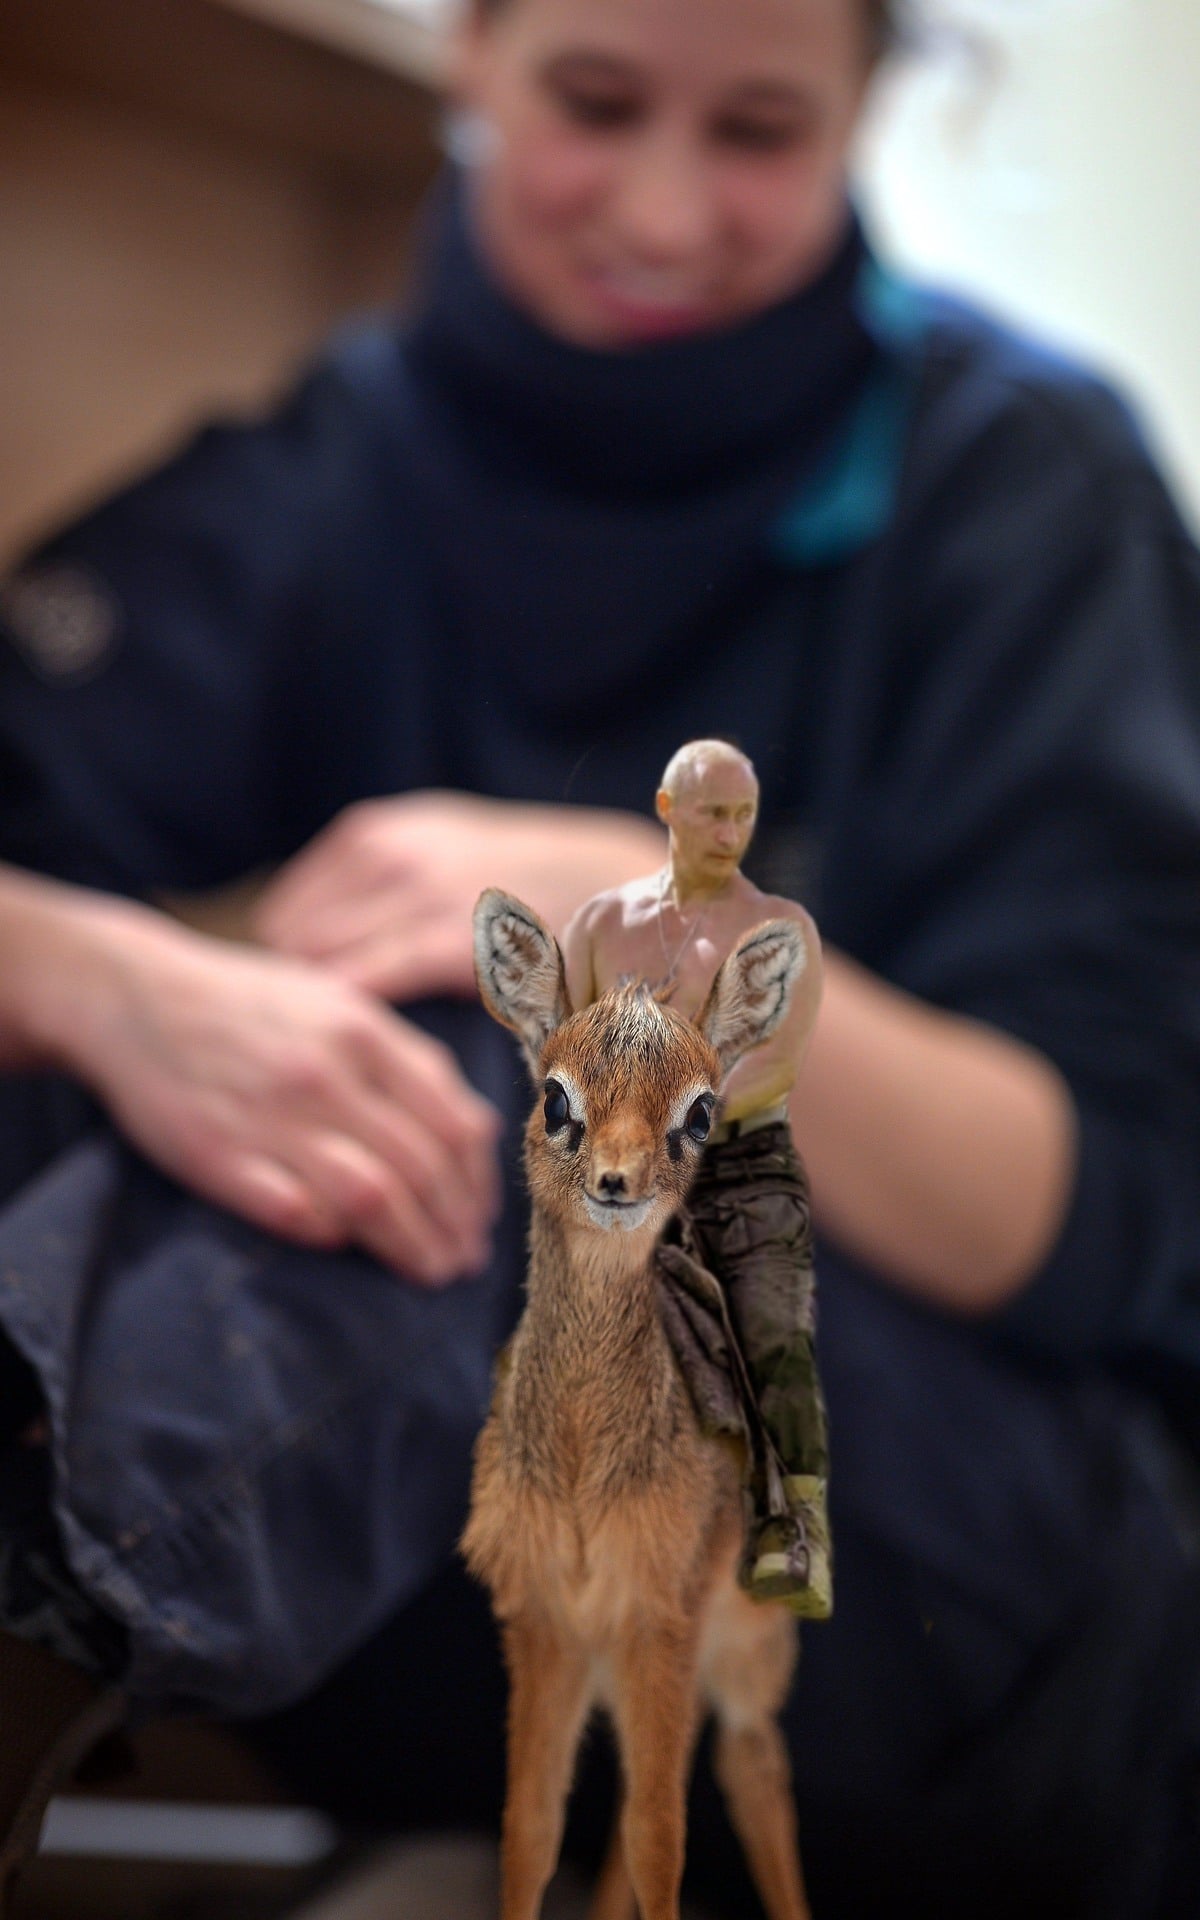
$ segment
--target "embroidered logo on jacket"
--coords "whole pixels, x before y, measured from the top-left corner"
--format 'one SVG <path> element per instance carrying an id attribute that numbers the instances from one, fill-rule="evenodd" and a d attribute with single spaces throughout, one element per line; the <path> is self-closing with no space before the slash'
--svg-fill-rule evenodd
<path id="1" fill-rule="evenodd" d="M 120 610 L 114 595 L 100 577 L 76 561 L 58 561 L 29 567 L 0 582 L 0 622 L 16 651 L 41 678 L 57 684 L 77 682 L 91 677 L 105 665 L 112 654 L 121 626 Z"/>

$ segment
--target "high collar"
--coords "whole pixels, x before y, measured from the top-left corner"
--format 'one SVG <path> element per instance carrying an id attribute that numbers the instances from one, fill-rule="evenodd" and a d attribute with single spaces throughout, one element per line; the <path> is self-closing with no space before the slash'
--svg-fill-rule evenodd
<path id="1" fill-rule="evenodd" d="M 444 182 L 427 235 L 408 341 L 414 369 L 469 418 L 477 454 L 489 464 L 592 496 L 684 496 L 729 483 L 822 440 L 868 365 L 873 345 L 856 309 L 855 292 L 868 253 L 856 217 L 848 209 L 845 233 L 832 260 L 816 282 L 737 327 L 623 351 L 600 351 L 573 345 L 553 335 L 515 305 L 496 282 L 474 234 L 467 186 L 455 175 Z"/>

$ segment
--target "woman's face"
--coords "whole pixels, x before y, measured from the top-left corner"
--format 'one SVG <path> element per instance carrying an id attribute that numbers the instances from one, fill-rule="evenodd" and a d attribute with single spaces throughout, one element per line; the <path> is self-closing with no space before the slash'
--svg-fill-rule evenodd
<path id="1" fill-rule="evenodd" d="M 493 269 L 512 296 L 552 331 L 579 345 L 615 350 L 737 323 L 817 277 L 844 230 L 846 158 L 871 66 L 863 0 L 507 0 L 497 10 L 473 14 L 458 42 L 454 94 L 483 121 L 473 173 L 473 209 L 478 233 Z"/>

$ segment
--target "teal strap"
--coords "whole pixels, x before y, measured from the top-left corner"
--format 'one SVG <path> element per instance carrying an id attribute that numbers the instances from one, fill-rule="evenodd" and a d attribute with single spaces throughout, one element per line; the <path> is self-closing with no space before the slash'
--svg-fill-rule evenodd
<path id="1" fill-rule="evenodd" d="M 835 563 L 858 551 L 882 533 L 892 517 L 909 429 L 921 375 L 921 353 L 929 312 L 921 291 L 871 259 L 864 268 L 857 295 L 861 315 L 883 351 L 846 426 L 823 463 L 775 523 L 770 536 L 771 551 L 788 565 L 809 567 Z"/>

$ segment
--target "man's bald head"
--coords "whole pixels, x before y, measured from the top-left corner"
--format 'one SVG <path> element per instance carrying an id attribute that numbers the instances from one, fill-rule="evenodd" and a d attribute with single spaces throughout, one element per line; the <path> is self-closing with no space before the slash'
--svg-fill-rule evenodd
<path id="1" fill-rule="evenodd" d="M 741 769 L 757 789 L 757 777 L 750 759 L 731 743 L 717 739 L 700 739 L 686 743 L 672 756 L 662 774 L 658 789 L 673 801 L 684 793 L 702 785 L 711 772 L 730 767 Z"/>

